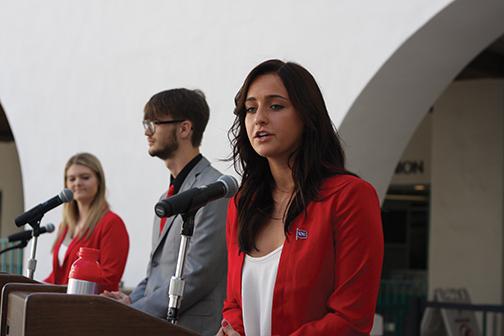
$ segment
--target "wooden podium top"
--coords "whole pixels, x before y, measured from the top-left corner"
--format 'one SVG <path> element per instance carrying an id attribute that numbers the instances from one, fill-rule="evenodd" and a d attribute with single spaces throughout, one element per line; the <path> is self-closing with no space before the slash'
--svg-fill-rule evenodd
<path id="1" fill-rule="evenodd" d="M 64 293 L 66 286 L 54 286 L 35 283 L 5 283 L 2 288 L 1 309 L 2 322 L 0 336 L 20 335 L 41 336 L 51 335 L 56 336 L 71 335 L 80 336 L 105 335 L 116 336 L 142 335 L 165 336 L 169 335 L 178 336 L 197 336 L 198 334 L 183 328 L 174 325 L 165 320 L 149 315 L 131 307 L 98 295 L 76 295 Z M 0 285 L 4 276 L 0 275 Z"/>

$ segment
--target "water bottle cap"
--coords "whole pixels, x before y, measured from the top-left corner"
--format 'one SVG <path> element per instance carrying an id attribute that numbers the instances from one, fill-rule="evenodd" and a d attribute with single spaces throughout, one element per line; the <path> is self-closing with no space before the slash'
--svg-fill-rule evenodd
<path id="1" fill-rule="evenodd" d="M 100 251 L 97 249 L 82 247 L 79 250 L 79 258 L 73 262 L 69 275 L 69 279 L 75 279 L 98 283 L 101 281 L 102 271 L 98 260 L 99 260 Z"/>

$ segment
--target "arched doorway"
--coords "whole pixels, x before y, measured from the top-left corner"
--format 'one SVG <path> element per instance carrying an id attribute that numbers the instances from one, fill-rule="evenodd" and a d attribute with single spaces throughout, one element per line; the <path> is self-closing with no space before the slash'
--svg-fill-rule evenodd
<path id="1" fill-rule="evenodd" d="M 391 198 L 386 196 L 396 169 L 408 173 L 417 168 L 422 168 L 420 162 L 405 160 L 402 156 L 415 131 L 431 110 L 435 114 L 437 101 L 455 80 L 475 80 L 491 72 L 503 75 L 504 54 L 503 39 L 499 39 L 504 33 L 504 2 L 491 0 L 484 5 L 464 0 L 453 2 L 434 17 L 406 41 L 389 59 L 371 80 L 354 103 L 341 125 L 340 130 L 343 139 L 351 146 L 347 147 L 349 168 L 370 181 L 376 186 L 386 211 L 401 213 L 402 218 L 412 218 L 420 213 L 422 224 L 411 221 L 401 228 L 386 223 L 385 240 L 389 239 L 390 246 L 401 249 L 400 258 L 386 260 L 386 274 L 392 268 L 391 263 L 398 262 L 404 265 L 425 268 L 424 277 L 430 293 L 437 287 L 463 287 L 469 289 L 474 303 L 492 303 L 502 304 L 504 300 L 504 280 L 503 225 L 498 216 L 504 211 L 503 201 L 495 209 L 494 224 L 481 226 L 486 233 L 479 235 L 474 228 L 482 223 L 464 223 L 464 216 L 444 216 L 458 212 L 457 208 L 475 213 L 486 211 L 481 197 L 461 203 L 452 202 L 446 192 L 447 184 L 438 183 L 438 195 L 444 195 L 444 199 L 438 197 L 431 199 L 431 186 L 428 182 L 421 190 L 414 190 L 414 184 L 406 187 L 393 185 L 389 193 L 395 196 Z M 472 85 L 457 85 L 455 96 L 460 97 Z M 443 98 L 440 109 L 446 110 L 454 107 Z M 396 325 L 388 329 L 390 335 L 401 335 Z M 490 246 L 484 244 L 492 234 L 497 237 Z M 419 248 L 418 236 L 426 237 Z M 420 234 L 414 237 L 408 234 L 414 231 Z M 450 155 L 436 150 L 437 155 Z M 500 120 L 498 115 L 494 123 L 499 124 Z M 439 192 L 440 184 L 445 192 Z M 504 150 L 499 157 L 504 159 Z M 413 225 L 415 230 L 408 231 Z M 452 118 L 449 122 L 458 122 Z M 453 205 L 447 206 L 447 200 Z"/>
<path id="2" fill-rule="evenodd" d="M 480 53 L 504 33 L 504 2 L 500 0 L 487 1 L 483 4 L 469 0 L 456 0 L 446 7 L 409 38 L 384 64 L 366 86 L 351 107 L 341 124 L 339 130 L 345 142 L 352 145 L 347 146 L 349 168 L 373 183 L 382 199 L 389 185 L 397 163 L 416 128 L 440 95 L 464 68 Z"/>
<path id="3" fill-rule="evenodd" d="M 24 207 L 22 181 L 20 165 L 16 144 L 5 111 L 0 103 L 0 202 L 0 238 L 1 236 L 0 251 L 7 246 L 6 237 L 11 234 L 20 230 L 14 224 L 14 220 L 16 216 L 23 212 Z M 22 273 L 22 250 L 16 250 L 0 255 L 0 270 L 15 273 Z"/>

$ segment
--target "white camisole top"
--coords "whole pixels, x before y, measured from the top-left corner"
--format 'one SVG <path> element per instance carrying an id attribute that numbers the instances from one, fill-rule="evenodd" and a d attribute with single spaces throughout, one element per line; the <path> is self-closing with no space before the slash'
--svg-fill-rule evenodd
<path id="1" fill-rule="evenodd" d="M 266 255 L 261 257 L 252 257 L 246 254 L 242 274 L 242 311 L 245 335 L 256 336 L 271 336 L 271 328 L 272 306 L 274 288 L 276 280 L 277 271 L 283 245 Z"/>

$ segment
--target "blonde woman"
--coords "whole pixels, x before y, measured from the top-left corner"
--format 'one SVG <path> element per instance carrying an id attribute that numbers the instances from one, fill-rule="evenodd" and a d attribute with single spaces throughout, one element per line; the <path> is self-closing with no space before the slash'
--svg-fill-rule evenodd
<path id="1" fill-rule="evenodd" d="M 73 201 L 64 205 L 62 221 L 58 229 L 58 235 L 52 248 L 53 260 L 53 270 L 45 282 L 56 284 L 67 284 L 70 270 L 74 261 L 78 259 L 78 252 L 81 247 L 100 249 L 100 263 L 103 273 L 103 290 L 118 290 L 118 286 L 124 271 L 129 249 L 129 237 L 124 223 L 121 218 L 110 210 L 105 196 L 106 187 L 103 169 L 99 161 L 94 155 L 87 153 L 79 153 L 69 158 L 64 171 L 64 186 L 73 191 Z"/>

